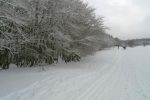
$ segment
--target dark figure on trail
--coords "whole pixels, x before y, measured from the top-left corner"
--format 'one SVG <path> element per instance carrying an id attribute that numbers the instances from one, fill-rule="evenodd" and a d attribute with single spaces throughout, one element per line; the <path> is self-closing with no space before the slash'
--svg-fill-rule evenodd
<path id="1" fill-rule="evenodd" d="M 147 44 L 143 44 L 144 48 L 146 45 Z"/>
<path id="2" fill-rule="evenodd" d="M 119 45 L 117 45 L 117 46 L 119 50 Z"/>
<path id="3" fill-rule="evenodd" d="M 126 50 L 126 46 L 123 46 L 123 49 Z"/>

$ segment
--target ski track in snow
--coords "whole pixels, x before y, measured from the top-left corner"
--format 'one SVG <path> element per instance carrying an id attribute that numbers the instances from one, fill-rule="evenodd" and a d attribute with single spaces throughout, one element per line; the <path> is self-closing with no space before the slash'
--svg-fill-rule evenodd
<path id="1" fill-rule="evenodd" d="M 141 47 L 136 47 L 138 48 L 128 48 L 127 50 L 117 49 L 108 50 L 99 52 L 92 56 L 86 58 L 80 62 L 67 64 L 67 65 L 63 64 L 59 64 L 47 71 L 47 76 L 45 79 L 37 81 L 28 87 L 21 90 L 16 91 L 6 96 L 2 97 L 0 97 L 0 100 L 150 100 L 150 66 L 149 59 L 150 59 L 149 55 L 150 47 L 145 48 Z"/>

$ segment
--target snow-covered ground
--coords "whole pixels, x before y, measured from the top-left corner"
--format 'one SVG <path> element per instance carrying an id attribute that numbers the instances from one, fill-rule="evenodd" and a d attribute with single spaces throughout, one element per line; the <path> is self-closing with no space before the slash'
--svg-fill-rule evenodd
<path id="1" fill-rule="evenodd" d="M 48 71 L 44 71 L 40 68 L 28 68 L 18 69 L 13 67 L 9 70 L 0 72 L 0 100 L 150 100 L 150 47 L 138 47 L 134 48 L 127 48 L 127 50 L 120 49 L 114 48 L 110 50 L 106 50 L 99 52 L 92 56 L 87 57 L 76 63 L 74 62 L 66 64 L 61 62 L 57 65 L 47 66 L 44 68 Z"/>

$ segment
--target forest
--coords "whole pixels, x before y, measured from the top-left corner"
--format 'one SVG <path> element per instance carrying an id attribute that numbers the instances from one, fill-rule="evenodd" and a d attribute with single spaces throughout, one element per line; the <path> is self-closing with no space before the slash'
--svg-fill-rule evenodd
<path id="1" fill-rule="evenodd" d="M 103 48 L 113 46 L 116 40 L 110 35 L 106 33 L 107 28 L 104 24 L 103 16 L 97 16 L 94 11 L 96 10 L 85 3 L 81 0 L 0 0 L 0 68 L 4 69 L 8 69 L 10 64 L 14 64 L 20 67 L 31 67 L 43 63 L 50 64 L 57 63 L 60 58 L 67 63 L 73 61 L 80 61 L 81 58 L 85 56 L 90 55 Z"/>

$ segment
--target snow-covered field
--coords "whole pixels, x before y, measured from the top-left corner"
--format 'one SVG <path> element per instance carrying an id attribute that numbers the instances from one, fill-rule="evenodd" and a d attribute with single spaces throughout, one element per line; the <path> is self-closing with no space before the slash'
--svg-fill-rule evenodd
<path id="1" fill-rule="evenodd" d="M 47 66 L 44 68 L 48 71 L 44 71 L 40 68 L 26 68 L 18 69 L 13 67 L 9 70 L 0 72 L 0 100 L 150 100 L 150 47 L 138 47 L 134 48 L 127 48 L 127 50 L 113 48 L 110 50 L 106 50 L 99 52 L 92 56 L 82 59 L 82 61 L 76 63 L 74 62 L 66 64 L 61 62 L 57 65 Z"/>

